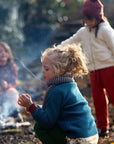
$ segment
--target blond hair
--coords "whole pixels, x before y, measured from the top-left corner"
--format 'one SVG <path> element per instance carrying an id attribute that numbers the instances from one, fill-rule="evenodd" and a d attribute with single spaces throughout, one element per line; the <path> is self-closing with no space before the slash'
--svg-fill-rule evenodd
<path id="1" fill-rule="evenodd" d="M 14 61 L 12 53 L 10 46 L 6 43 L 4 42 L 0 42 L 0 46 L 9 54 L 8 62 L 12 64 L 14 64 Z"/>
<path id="2" fill-rule="evenodd" d="M 78 46 L 74 44 L 70 45 L 71 44 L 68 44 L 64 46 L 54 46 L 53 48 L 49 48 L 45 50 L 42 54 L 41 59 L 42 64 L 46 58 L 47 59 L 51 62 L 51 64 L 54 70 L 55 75 L 58 75 L 59 76 L 61 70 L 64 69 L 65 71 L 64 75 L 71 74 L 75 76 L 81 77 L 89 72 L 88 71 L 86 64 L 87 60 L 80 47 L 81 46 Z"/>

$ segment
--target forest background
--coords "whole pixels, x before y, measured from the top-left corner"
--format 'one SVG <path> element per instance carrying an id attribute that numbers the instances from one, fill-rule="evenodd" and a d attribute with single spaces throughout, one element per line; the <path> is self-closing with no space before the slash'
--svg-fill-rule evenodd
<path id="1" fill-rule="evenodd" d="M 59 43 L 63 40 L 67 38 L 77 31 L 82 25 L 82 7 L 85 0 L 21 0 L 0 0 L 0 41 L 4 41 L 8 43 L 9 44 L 11 48 L 17 65 L 18 65 L 19 71 L 18 70 L 19 76 L 19 80 L 21 81 L 30 80 L 37 77 L 37 81 L 42 79 L 41 72 L 41 65 L 40 60 L 41 52 L 48 47 L 50 47 L 54 44 L 58 44 Z M 114 28 L 114 17 L 113 13 L 114 7 L 114 0 L 101 0 L 101 1 L 104 5 L 105 16 L 107 17 L 112 27 Z"/>
<path id="2" fill-rule="evenodd" d="M 69 37 L 73 34 L 81 27 L 83 23 L 82 10 L 83 4 L 86 0 L 0 0 L 0 41 L 4 41 L 4 42 L 8 43 L 12 50 L 13 55 L 16 63 L 18 67 L 18 75 L 17 88 L 20 95 L 24 92 L 31 94 L 33 100 L 37 103 L 42 104 L 46 90 L 45 84 L 42 77 L 42 72 L 41 74 L 42 69 L 40 60 L 41 52 L 45 50 L 46 48 L 50 47 L 54 44 L 58 44 L 62 41 Z M 34 144 L 42 144 L 36 140 L 33 134 L 29 133 L 34 122 L 32 118 L 24 115 L 23 117 L 25 121 L 30 121 L 32 125 L 26 129 L 24 127 L 22 132 L 14 135 L 12 131 L 6 132 L 5 131 L 6 135 L 2 135 L 0 143 L 8 143 L 29 144 L 27 143 Z M 88 75 L 82 79 L 77 79 L 77 83 L 83 96 L 85 96 L 88 102 L 91 107 L 92 113 L 95 117 L 95 112 L 91 95 L 91 87 Z M 112 27 L 114 28 L 114 13 L 113 15 L 114 8 L 114 0 L 100 0 L 104 5 L 104 11 L 105 15 L 108 19 Z M 98 144 L 114 144 L 114 110 L 110 102 L 109 106 L 110 126 L 112 131 L 111 137 L 107 139 L 101 139 Z M 10 132 L 13 134 L 10 136 Z M 3 133 L 3 131 L 0 132 Z"/>

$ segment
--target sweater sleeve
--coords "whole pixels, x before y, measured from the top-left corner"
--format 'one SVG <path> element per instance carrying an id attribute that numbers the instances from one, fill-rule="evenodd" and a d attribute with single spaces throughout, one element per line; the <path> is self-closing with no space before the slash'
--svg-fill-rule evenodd
<path id="1" fill-rule="evenodd" d="M 56 123 L 60 114 L 61 110 L 61 106 L 62 98 L 58 91 L 54 91 L 53 88 L 49 93 L 47 99 L 46 105 L 46 109 L 44 110 L 43 110 L 39 107 L 36 109 L 32 115 L 34 119 L 35 120 L 43 127 L 48 129 L 54 126 Z"/>
<path id="2" fill-rule="evenodd" d="M 81 37 L 84 27 L 81 28 L 72 36 L 64 41 L 62 41 L 60 45 L 63 46 L 61 45 L 70 44 L 74 44 L 72 43 L 76 44 L 80 44 L 81 40 Z"/>
<path id="3" fill-rule="evenodd" d="M 38 107 L 38 106 L 33 103 L 29 108 L 29 111 L 32 115 L 34 112 Z"/>
<path id="4" fill-rule="evenodd" d="M 104 40 L 107 46 L 110 50 L 113 56 L 114 59 L 114 30 L 110 25 L 108 26 L 104 29 L 103 29 L 102 33 L 104 38 Z"/>

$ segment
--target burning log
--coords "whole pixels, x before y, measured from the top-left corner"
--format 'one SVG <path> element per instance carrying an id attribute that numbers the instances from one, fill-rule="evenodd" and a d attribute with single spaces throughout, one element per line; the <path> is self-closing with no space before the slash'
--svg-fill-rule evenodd
<path id="1" fill-rule="evenodd" d="M 17 129 L 17 128 L 26 126 L 26 127 L 31 125 L 30 122 L 19 122 L 21 123 L 8 122 L 7 123 L 0 120 L 0 130 L 13 129 Z"/>
<path id="2" fill-rule="evenodd" d="M 23 131 L 20 129 L 6 129 L 4 130 L 0 130 L 0 134 L 5 134 L 8 133 L 6 134 L 11 133 L 21 133 Z"/>
<path id="3" fill-rule="evenodd" d="M 12 123 L 6 123 L 0 120 L 0 130 L 9 129 L 11 129 L 16 128 L 16 124 L 11 122 Z"/>

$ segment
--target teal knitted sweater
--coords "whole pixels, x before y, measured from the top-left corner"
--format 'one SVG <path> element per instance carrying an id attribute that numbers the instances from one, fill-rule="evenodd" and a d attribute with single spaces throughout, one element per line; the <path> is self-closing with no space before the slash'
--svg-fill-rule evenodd
<path id="1" fill-rule="evenodd" d="M 48 94 L 46 102 L 46 106 L 45 110 L 41 110 L 43 109 L 39 106 L 32 114 L 33 117 L 43 128 L 48 130 L 57 125 L 64 131 L 65 135 L 72 139 L 79 138 L 84 138 L 89 137 L 93 135 L 97 134 L 97 130 L 96 125 L 94 119 L 93 115 L 92 117 L 90 106 L 89 108 L 88 103 L 85 99 L 81 94 L 75 82 L 68 82 L 70 83 L 66 83 L 58 85 L 51 89 Z"/>

